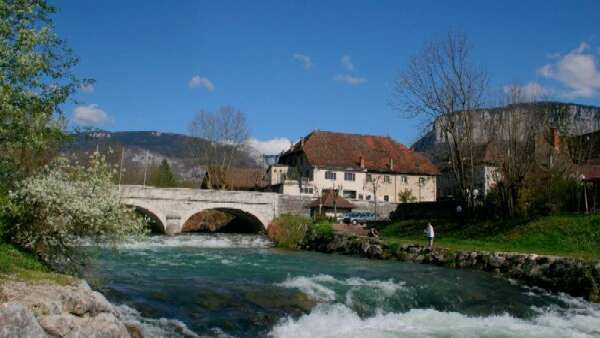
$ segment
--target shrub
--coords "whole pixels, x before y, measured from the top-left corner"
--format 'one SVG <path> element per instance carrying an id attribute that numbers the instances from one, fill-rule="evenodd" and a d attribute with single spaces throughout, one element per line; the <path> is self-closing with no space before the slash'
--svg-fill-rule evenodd
<path id="1" fill-rule="evenodd" d="M 330 223 L 335 221 L 335 218 L 331 216 L 329 216 L 324 213 L 318 213 L 314 215 L 314 223 Z"/>
<path id="2" fill-rule="evenodd" d="M 299 248 L 305 237 L 308 228 L 311 223 L 310 218 L 302 216 L 289 214 L 283 214 L 276 218 L 268 227 L 268 235 L 275 243 L 279 247 L 295 249 Z"/>
<path id="3" fill-rule="evenodd" d="M 308 230 L 306 236 L 305 240 L 310 242 L 315 241 L 326 241 L 324 242 L 330 241 L 333 237 L 333 228 L 331 223 L 317 223 L 311 225 Z"/>
<path id="4" fill-rule="evenodd" d="M 19 183 L 16 190 L 10 193 L 10 216 L 12 220 L 7 234 L 14 243 L 33 252 L 46 262 L 53 265 L 67 268 L 78 260 L 75 252 L 77 240 L 82 237 L 87 237 L 95 240 L 111 242 L 142 233 L 145 227 L 145 220 L 137 216 L 133 210 L 120 203 L 119 191 L 111 181 L 116 171 L 107 165 L 105 158 L 96 152 L 91 157 L 87 167 L 71 164 L 64 158 L 57 159 L 36 175 L 30 177 Z"/>
<path id="5" fill-rule="evenodd" d="M 0 192 L 0 243 L 5 242 L 5 236 L 6 230 L 10 221 L 10 214 L 9 210 L 10 202 L 8 196 Z"/>

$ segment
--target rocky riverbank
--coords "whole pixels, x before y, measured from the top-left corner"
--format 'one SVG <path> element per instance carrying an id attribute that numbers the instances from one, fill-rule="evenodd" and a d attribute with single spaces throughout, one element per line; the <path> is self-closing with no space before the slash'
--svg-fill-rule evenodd
<path id="1" fill-rule="evenodd" d="M 90 289 L 88 285 L 83 281 L 77 285 L 61 285 L 50 283 L 40 283 L 6 280 L 1 280 L 0 285 L 0 337 L 83 337 L 130 338 L 144 337 L 143 327 L 135 322 L 120 319 L 117 308 L 107 301 L 103 295 Z"/>
<path id="2" fill-rule="evenodd" d="M 402 261 L 424 264 L 432 264 L 451 268 L 472 269 L 493 272 L 508 278 L 520 281 L 528 285 L 540 287 L 555 292 L 563 292 L 576 297 L 581 297 L 594 302 L 600 302 L 600 262 L 590 262 L 577 259 L 552 256 L 506 252 L 452 251 L 438 247 L 431 250 L 418 244 L 408 244 L 397 246 L 389 246 L 380 239 L 344 234 L 336 234 L 328 238 L 315 238 L 305 244 L 304 249 L 330 253 L 335 253 L 360 256 L 376 259 L 396 259 Z"/>

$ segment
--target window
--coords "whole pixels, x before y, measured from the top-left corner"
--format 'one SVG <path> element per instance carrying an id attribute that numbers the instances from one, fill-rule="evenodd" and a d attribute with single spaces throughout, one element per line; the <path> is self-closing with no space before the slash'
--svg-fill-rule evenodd
<path id="1" fill-rule="evenodd" d="M 331 171 L 326 171 L 325 174 L 325 179 L 332 180 L 336 180 L 336 173 Z"/>
<path id="2" fill-rule="evenodd" d="M 419 183 L 420 185 L 424 185 L 426 180 L 426 178 L 424 177 L 419 177 Z"/>
<path id="3" fill-rule="evenodd" d="M 389 202 L 389 195 L 384 195 L 384 201 Z"/>
<path id="4" fill-rule="evenodd" d="M 350 173 L 346 172 L 345 174 L 344 172 L 344 180 L 347 181 L 355 181 L 355 173 L 351 173 L 350 171 Z"/>
<path id="5" fill-rule="evenodd" d="M 407 176 L 401 176 L 401 183 L 406 184 L 407 184 L 408 181 Z"/>
<path id="6" fill-rule="evenodd" d="M 385 175 L 384 178 L 384 183 L 391 183 L 391 179 L 389 175 Z"/>
<path id="7" fill-rule="evenodd" d="M 344 190 L 343 193 L 343 197 L 347 199 L 356 199 L 356 191 L 350 190 Z"/>
<path id="8" fill-rule="evenodd" d="M 364 198 L 363 194 L 359 194 L 358 197 L 359 200 L 363 200 Z"/>
<path id="9" fill-rule="evenodd" d="M 368 182 L 372 182 L 373 180 L 373 178 L 371 174 L 367 174 L 366 177 L 366 181 Z"/>
<path id="10" fill-rule="evenodd" d="M 312 187 L 304 187 L 300 189 L 300 192 L 303 194 L 313 194 L 314 191 Z"/>
<path id="11" fill-rule="evenodd" d="M 371 200 L 371 195 L 366 195 L 366 200 Z"/>

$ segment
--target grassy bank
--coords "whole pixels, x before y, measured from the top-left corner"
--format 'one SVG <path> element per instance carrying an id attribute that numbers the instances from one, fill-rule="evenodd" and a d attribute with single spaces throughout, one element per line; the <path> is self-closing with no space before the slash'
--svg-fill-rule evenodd
<path id="1" fill-rule="evenodd" d="M 66 275 L 53 272 L 38 259 L 34 256 L 17 248 L 13 245 L 0 242 L 0 280 L 5 279 L 16 279 L 26 281 L 47 281 L 57 283 L 62 285 L 71 284 L 77 281 L 77 278 Z"/>
<path id="2" fill-rule="evenodd" d="M 502 251 L 510 251 L 575 257 L 587 259 L 600 259 L 600 215 L 561 215 L 559 216 L 548 216 L 526 221 L 489 221 L 461 224 L 457 221 L 439 220 L 431 220 L 436 232 L 435 245 L 453 250 Z M 406 220 L 394 223 L 382 229 L 381 236 L 387 242 L 400 244 L 417 242 L 424 244 L 423 230 L 428 220 Z"/>

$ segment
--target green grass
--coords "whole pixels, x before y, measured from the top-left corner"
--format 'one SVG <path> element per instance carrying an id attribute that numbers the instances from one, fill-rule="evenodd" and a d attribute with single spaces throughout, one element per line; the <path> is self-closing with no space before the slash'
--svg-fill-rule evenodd
<path id="1" fill-rule="evenodd" d="M 0 242 L 0 279 L 12 279 L 36 282 L 49 282 L 66 285 L 75 283 L 78 279 L 74 277 L 53 272 L 32 254 L 25 252 L 10 244 Z"/>
<path id="2" fill-rule="evenodd" d="M 495 221 L 475 222 L 462 225 L 455 221 L 441 220 L 431 220 L 436 232 L 435 245 L 453 250 L 504 251 L 510 251 L 575 257 L 595 260 L 600 259 L 600 215 L 570 215 L 548 216 L 526 221 Z M 381 231 L 382 238 L 391 244 L 418 243 L 424 244 L 423 230 L 428 220 L 406 220 L 391 224 Z"/>

